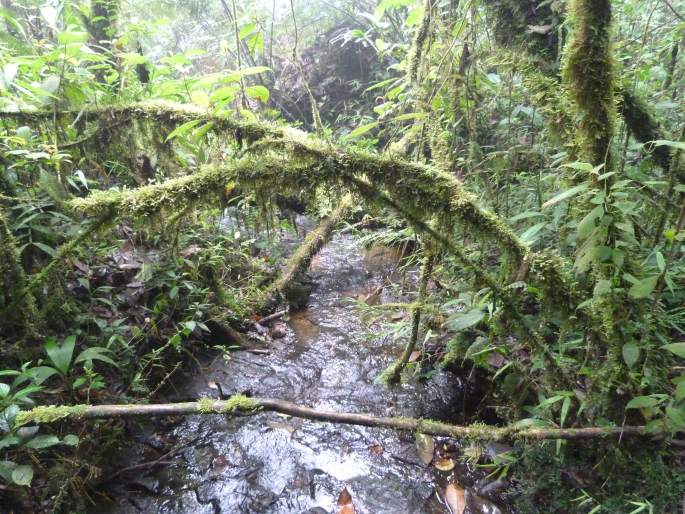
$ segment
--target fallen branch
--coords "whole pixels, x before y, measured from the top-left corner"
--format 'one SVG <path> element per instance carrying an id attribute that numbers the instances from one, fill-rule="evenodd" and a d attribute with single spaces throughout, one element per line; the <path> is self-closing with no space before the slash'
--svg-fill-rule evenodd
<path id="1" fill-rule="evenodd" d="M 282 298 L 287 298 L 299 275 L 307 270 L 313 258 L 330 239 L 335 228 L 348 214 L 352 207 L 352 198 L 351 194 L 346 194 L 341 200 L 329 217 L 323 219 L 319 225 L 307 235 L 304 241 L 288 260 L 279 276 L 266 291 L 262 305 L 254 310 L 263 312 L 269 306 L 277 302 Z"/>
<path id="2" fill-rule="evenodd" d="M 430 420 L 400 417 L 381 417 L 363 413 L 336 412 L 301 406 L 288 401 L 266 398 L 249 398 L 242 395 L 236 395 L 227 400 L 217 400 L 206 398 L 193 402 L 157 404 L 87 405 L 63 406 L 43 406 L 19 413 L 16 419 L 17 425 L 52 423 L 62 419 L 81 420 L 104 419 L 121 419 L 139 417 L 156 417 L 186 415 L 226 414 L 241 415 L 254 415 L 264 411 L 276 412 L 302 418 L 336 423 L 383 428 L 482 441 L 567 439 L 572 440 L 607 437 L 646 436 L 655 435 L 643 426 L 618 426 L 575 428 L 527 428 L 514 425 L 503 427 L 477 424 L 461 426 Z"/>

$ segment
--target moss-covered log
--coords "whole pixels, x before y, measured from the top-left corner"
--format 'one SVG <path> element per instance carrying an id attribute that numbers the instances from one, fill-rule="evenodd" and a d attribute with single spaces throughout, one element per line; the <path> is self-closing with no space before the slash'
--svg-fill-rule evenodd
<path id="1" fill-rule="evenodd" d="M 284 400 L 265 398 L 251 398 L 241 395 L 236 395 L 227 400 L 217 400 L 206 398 L 193 402 L 154 404 L 81 405 L 69 406 L 42 406 L 29 411 L 20 412 L 16 418 L 19 425 L 52 423 L 67 418 L 76 421 L 98 419 L 118 419 L 188 415 L 255 415 L 267 410 L 297 417 L 328 422 L 383 428 L 479 441 L 491 441 L 514 440 L 532 441 L 550 439 L 574 440 L 609 437 L 642 436 L 653 436 L 642 426 L 614 426 L 579 428 L 525 428 L 514 425 L 502 427 L 480 424 L 460 426 L 432 420 L 402 417 L 381 417 L 370 414 L 339 412 L 309 408 Z"/>
<path id="2" fill-rule="evenodd" d="M 139 219 L 159 215 L 165 212 L 175 212 L 196 201 L 211 198 L 222 198 L 235 193 L 231 180 L 235 178 L 238 165 L 209 165 L 189 175 L 168 180 L 162 183 L 145 186 L 131 190 L 117 189 L 95 192 L 87 197 L 74 199 L 67 203 L 68 208 L 75 213 L 80 213 L 90 217 L 102 218 L 109 217 L 115 219 L 127 216 L 134 219 Z M 264 161 L 263 166 L 269 166 Z"/>
<path id="3" fill-rule="evenodd" d="M 401 198 L 408 212 L 425 221 L 437 215 L 446 226 L 441 231 L 451 235 L 457 225 L 480 239 L 496 244 L 510 259 L 513 266 L 519 267 L 530 258 L 529 249 L 497 215 L 481 207 L 473 194 L 465 190 L 456 177 L 431 166 L 368 152 L 344 149 L 313 138 L 301 131 L 277 128 L 253 122 L 234 121 L 222 118 L 219 123 L 234 136 L 249 134 L 251 140 L 260 140 L 247 148 L 248 155 L 233 163 L 206 167 L 190 175 L 130 191 L 115 190 L 95 193 L 87 198 L 73 200 L 69 204 L 74 211 L 96 216 L 113 210 L 116 216 L 142 217 L 156 215 L 165 209 L 177 210 L 192 201 L 221 193 L 233 178 L 240 187 L 287 188 L 293 191 L 312 191 L 323 183 L 356 188 L 354 181 L 360 178 L 367 179 L 374 187 L 385 188 L 395 198 Z M 163 104 L 115 107 L 91 112 L 148 116 L 164 120 L 188 121 L 192 119 L 215 120 L 200 110 Z M 530 276 L 531 280 L 554 285 L 557 297 L 568 303 L 572 311 L 575 305 L 568 302 L 573 296 L 563 285 L 573 282 L 560 266 L 540 268 L 543 277 Z M 541 254 L 536 256 L 537 261 L 545 256 Z"/>

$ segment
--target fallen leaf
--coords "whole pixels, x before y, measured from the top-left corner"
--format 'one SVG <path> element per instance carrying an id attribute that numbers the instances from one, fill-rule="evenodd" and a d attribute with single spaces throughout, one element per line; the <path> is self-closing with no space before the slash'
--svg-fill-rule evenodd
<path id="1" fill-rule="evenodd" d="M 211 381 L 209 382 L 208 383 L 208 387 L 212 389 L 218 389 L 218 385 L 215 381 Z"/>
<path id="2" fill-rule="evenodd" d="M 466 506 L 465 493 L 464 489 L 457 484 L 451 483 L 447 485 L 444 493 L 444 497 L 451 514 L 463 514 L 465 510 Z"/>
<path id="3" fill-rule="evenodd" d="M 455 461 L 451 458 L 447 458 L 443 457 L 438 459 L 434 463 L 434 467 L 441 471 L 451 471 L 456 465 Z"/>
<path id="4" fill-rule="evenodd" d="M 337 503 L 337 507 L 336 514 L 355 514 L 356 512 L 353 502 L 352 496 L 346 486 L 341 492 L 338 499 Z"/>
<path id="5" fill-rule="evenodd" d="M 416 448 L 420 461 L 427 465 L 430 464 L 433 459 L 434 455 L 434 451 L 435 447 L 433 437 L 429 435 L 425 434 L 417 433 L 415 437 Z"/>
<path id="6" fill-rule="evenodd" d="M 381 455 L 384 451 L 384 447 L 381 443 L 377 442 L 374 442 L 370 444 L 369 443 L 368 447 L 372 454 L 377 455 Z"/>
<path id="7" fill-rule="evenodd" d="M 421 356 L 422 354 L 423 353 L 419 350 L 418 350 L 411 352 L 408 362 L 410 363 L 417 362 Z"/>

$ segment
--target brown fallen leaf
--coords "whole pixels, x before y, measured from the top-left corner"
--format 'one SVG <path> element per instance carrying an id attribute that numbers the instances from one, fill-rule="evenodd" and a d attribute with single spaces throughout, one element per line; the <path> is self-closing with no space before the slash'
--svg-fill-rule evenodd
<path id="1" fill-rule="evenodd" d="M 435 460 L 434 463 L 434 467 L 441 471 L 446 471 L 444 472 L 451 471 L 456 466 L 456 462 L 452 458 L 446 457 L 442 457 Z"/>
<path id="2" fill-rule="evenodd" d="M 338 499 L 337 506 L 336 514 L 355 514 L 356 512 L 351 494 L 346 486 L 341 492 Z"/>
<path id="3" fill-rule="evenodd" d="M 369 443 L 368 447 L 372 454 L 377 455 L 381 455 L 384 451 L 384 447 L 381 443 L 377 442 L 374 442 L 370 444 Z"/>
<path id="4" fill-rule="evenodd" d="M 411 353 L 408 361 L 409 363 L 413 363 L 418 361 L 422 354 L 422 351 L 418 350 L 416 350 Z"/>
<path id="5" fill-rule="evenodd" d="M 444 494 L 444 498 L 451 513 L 452 514 L 463 514 L 466 508 L 465 491 L 462 487 L 455 483 L 451 483 L 447 485 Z"/>

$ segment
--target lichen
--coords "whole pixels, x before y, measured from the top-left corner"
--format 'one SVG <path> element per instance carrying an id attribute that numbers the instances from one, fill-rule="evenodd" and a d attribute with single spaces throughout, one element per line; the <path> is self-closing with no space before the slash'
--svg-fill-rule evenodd
<path id="1" fill-rule="evenodd" d="M 58 420 L 70 417 L 79 418 L 83 416 L 87 410 L 89 406 L 82 404 L 70 406 L 59 406 L 55 405 L 43 406 L 39 406 L 34 408 L 29 411 L 23 411 L 18 413 L 15 422 L 17 426 L 29 424 L 34 424 L 51 423 Z"/>

